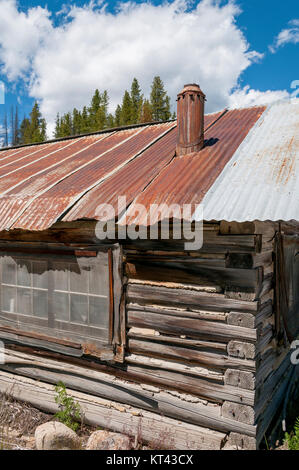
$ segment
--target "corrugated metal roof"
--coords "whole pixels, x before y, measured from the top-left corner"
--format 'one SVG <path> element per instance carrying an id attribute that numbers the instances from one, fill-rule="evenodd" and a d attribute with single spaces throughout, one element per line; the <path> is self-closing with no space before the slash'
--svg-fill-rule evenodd
<path id="1" fill-rule="evenodd" d="M 205 220 L 247 221 L 258 220 L 286 221 L 295 220 L 299 221 L 299 98 L 291 101 L 279 102 L 268 108 L 242 143 L 202 201 Z"/>
<path id="2" fill-rule="evenodd" d="M 195 211 L 195 205 L 201 203 L 204 196 L 213 184 L 238 147 L 249 131 L 265 110 L 264 106 L 246 109 L 229 111 L 211 127 L 205 133 L 205 146 L 201 151 L 175 158 L 143 192 L 134 201 L 120 223 L 125 224 L 149 225 L 148 215 L 151 209 L 151 223 L 153 224 L 169 216 L 168 207 L 177 203 L 181 208 L 185 204 L 192 204 Z M 141 203 L 146 209 L 145 213 L 140 213 L 138 207 Z M 165 208 L 161 210 L 161 204 L 167 204 Z M 154 204 L 158 205 L 154 211 Z"/>
<path id="3" fill-rule="evenodd" d="M 81 219 L 99 219 L 98 205 L 108 203 L 117 209 L 117 196 L 126 196 L 128 209 L 121 221 L 125 223 L 146 223 L 143 216 L 135 214 L 136 205 L 142 202 L 148 209 L 151 204 L 204 204 L 204 220 L 299 220 L 299 171 L 298 167 L 299 151 L 299 99 L 273 105 L 266 110 L 262 107 L 225 111 L 205 116 L 205 145 L 202 151 L 180 157 L 175 157 L 176 136 L 176 123 L 172 122 L 132 127 L 121 130 L 103 132 L 96 134 L 0 151 L 0 230 L 16 228 L 31 230 L 45 230 L 59 220 L 70 221 Z M 158 219 L 167 214 L 157 214 Z"/>

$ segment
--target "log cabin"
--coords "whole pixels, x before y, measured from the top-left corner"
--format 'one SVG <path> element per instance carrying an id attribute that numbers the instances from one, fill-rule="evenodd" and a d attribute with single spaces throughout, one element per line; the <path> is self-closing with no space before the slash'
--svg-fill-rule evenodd
<path id="1" fill-rule="evenodd" d="M 269 105 L 204 114 L 205 96 L 197 84 L 189 84 L 178 95 L 176 121 L 131 126 L 19 147 L 3 149 L 0 153 L 0 280 L 1 287 L 0 336 L 3 352 L 0 367 L 0 391 L 51 412 L 57 411 L 53 387 L 60 381 L 64 382 L 70 395 L 79 402 L 87 423 L 126 433 L 156 448 L 189 449 L 257 449 L 281 413 L 298 377 L 298 369 L 291 356 L 299 325 L 299 99 L 285 100 Z M 189 243 L 192 237 L 201 243 Z"/>

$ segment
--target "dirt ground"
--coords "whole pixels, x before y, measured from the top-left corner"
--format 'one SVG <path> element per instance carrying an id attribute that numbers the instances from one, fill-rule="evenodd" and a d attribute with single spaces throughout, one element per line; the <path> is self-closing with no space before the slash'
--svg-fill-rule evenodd
<path id="1" fill-rule="evenodd" d="M 36 427 L 44 423 L 55 420 L 54 415 L 43 412 L 24 402 L 19 402 L 12 398 L 0 394 L 0 450 L 35 450 L 35 440 L 34 435 Z M 100 428 L 93 428 L 82 424 L 77 434 L 82 438 L 82 449 L 86 445 L 88 438 L 92 432 Z"/>

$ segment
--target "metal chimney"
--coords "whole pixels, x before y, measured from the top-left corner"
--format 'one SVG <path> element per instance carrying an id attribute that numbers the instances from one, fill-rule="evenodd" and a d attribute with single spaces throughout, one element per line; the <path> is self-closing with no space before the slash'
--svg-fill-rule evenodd
<path id="1" fill-rule="evenodd" d="M 187 84 L 177 96 L 177 140 L 176 153 L 178 156 L 201 150 L 204 144 L 204 107 L 205 95 L 197 84 Z"/>

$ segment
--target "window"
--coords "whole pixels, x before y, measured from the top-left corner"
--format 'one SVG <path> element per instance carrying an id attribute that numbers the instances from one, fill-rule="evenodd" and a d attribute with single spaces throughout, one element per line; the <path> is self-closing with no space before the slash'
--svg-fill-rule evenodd
<path id="1" fill-rule="evenodd" d="M 20 252 L 0 252 L 1 308 L 0 327 L 13 325 L 22 331 L 38 333 L 44 333 L 53 338 L 60 338 L 97 348 L 112 346 L 115 326 L 119 324 L 118 320 L 120 297 L 120 284 L 119 279 L 115 279 L 118 275 L 119 250 L 115 246 L 88 251 L 63 250 L 44 252 L 38 249 Z"/>

